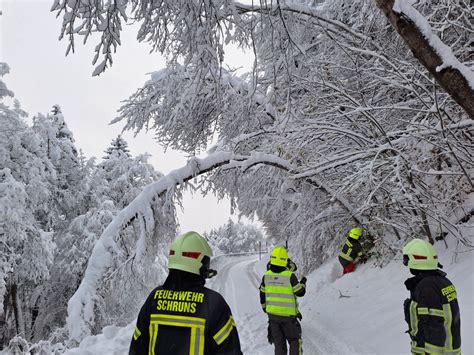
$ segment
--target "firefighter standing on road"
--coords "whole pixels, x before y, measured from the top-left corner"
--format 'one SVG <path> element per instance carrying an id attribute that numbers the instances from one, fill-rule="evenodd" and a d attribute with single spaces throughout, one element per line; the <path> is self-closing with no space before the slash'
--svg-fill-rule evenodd
<path id="1" fill-rule="evenodd" d="M 358 227 L 351 229 L 339 255 L 339 261 L 343 269 L 343 274 L 350 273 L 355 270 L 355 265 L 357 258 L 361 258 L 364 255 L 362 246 L 360 242 L 360 239 L 362 235 L 362 229 Z"/>
<path id="2" fill-rule="evenodd" d="M 270 261 L 270 268 L 263 277 L 260 289 L 260 299 L 263 310 L 268 314 L 269 320 L 269 331 L 273 342 L 275 347 L 275 355 L 287 355 L 287 341 L 289 344 L 290 355 L 297 355 L 302 354 L 301 326 L 297 318 L 301 316 L 298 310 L 298 303 L 295 297 L 300 297 L 304 295 L 306 291 L 305 287 L 306 279 L 304 276 L 299 283 L 295 274 L 287 268 L 288 262 L 288 254 L 286 250 L 283 246 L 277 246 L 272 250 Z"/>
<path id="3" fill-rule="evenodd" d="M 215 271 L 209 269 L 212 252 L 206 240 L 196 232 L 189 232 L 180 236 L 172 243 L 169 258 L 169 274 L 163 285 L 154 289 L 149 296 L 140 310 L 134 335 L 131 342 L 129 355 L 145 355 L 149 354 L 164 355 L 212 355 L 216 354 L 235 355 L 241 355 L 240 343 L 236 327 L 229 307 L 223 297 L 218 293 L 205 287 L 205 278 L 215 275 Z"/>
<path id="4" fill-rule="evenodd" d="M 446 273 L 438 269 L 439 264 L 436 250 L 429 242 L 419 239 L 413 239 L 403 249 L 403 262 L 415 276 L 406 280 L 405 284 L 410 293 L 410 298 L 405 300 L 404 307 L 405 319 L 408 323 L 411 340 L 411 348 L 412 354 L 461 354 L 460 313 L 455 286 L 445 277 Z"/>

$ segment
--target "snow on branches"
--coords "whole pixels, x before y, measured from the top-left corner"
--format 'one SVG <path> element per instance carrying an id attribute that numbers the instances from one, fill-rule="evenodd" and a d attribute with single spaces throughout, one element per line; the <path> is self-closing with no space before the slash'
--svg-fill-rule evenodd
<path id="1" fill-rule="evenodd" d="M 473 241 L 462 224 L 473 215 L 468 202 L 472 200 L 473 143 L 474 127 L 469 107 L 474 101 L 465 75 L 472 60 L 469 48 L 472 25 L 466 20 L 473 9 L 462 0 L 419 1 L 417 9 L 424 13 L 433 33 L 451 50 L 443 49 L 444 60 L 428 44 L 425 22 L 408 7 L 393 8 L 394 1 L 379 0 L 377 4 L 387 4 L 392 24 L 403 25 L 416 41 L 408 46 L 427 49 L 424 54 L 436 59 L 427 72 L 380 14 L 373 0 L 350 2 L 345 0 L 261 2 L 253 6 L 230 1 L 191 0 L 149 2 L 129 0 L 122 3 L 141 24 L 139 38 L 168 56 L 170 66 L 153 74 L 150 80 L 124 103 L 115 122 L 122 121 L 127 130 L 153 129 L 160 143 L 193 155 L 207 148 L 208 142 L 217 138 L 217 144 L 207 159 L 195 160 L 149 187 L 116 218 L 102 236 L 77 295 L 71 300 L 69 325 L 74 328 L 75 320 L 82 319 L 72 331 L 73 337 L 80 337 L 93 317 L 93 298 L 97 284 L 108 267 L 119 230 L 133 218 L 146 221 L 144 241 L 150 232 L 147 211 L 156 197 L 199 174 L 207 173 L 205 192 L 230 196 L 234 207 L 249 217 L 257 215 L 267 229 L 267 234 L 278 241 L 290 240 L 303 269 L 310 269 L 333 254 L 351 225 L 360 224 L 379 241 L 376 246 L 381 255 L 393 256 L 408 237 L 419 236 L 433 240 L 449 233 L 463 243 L 472 245 Z M 101 45 L 111 49 L 118 41 L 119 25 L 113 16 L 125 17 L 116 8 L 78 6 L 85 1 L 56 1 L 55 9 L 64 11 L 66 28 L 73 29 L 73 21 L 83 21 L 86 36 L 96 30 L 104 35 Z M 256 59 L 252 73 L 239 77 L 222 68 L 224 44 L 230 40 L 247 49 L 250 44 Z M 454 90 L 462 89 L 465 105 L 443 81 L 453 77 Z M 109 255 L 106 264 L 99 260 L 102 254 Z M 111 25 L 107 28 L 101 25 L 105 19 Z"/>
<path id="2" fill-rule="evenodd" d="M 471 118 L 474 118 L 474 71 L 469 68 L 458 60 L 450 47 L 443 43 L 440 39 L 432 30 L 428 20 L 417 11 L 408 0 L 376 0 L 377 4 L 385 14 L 391 23 L 405 41 L 414 55 L 429 71 L 440 84 L 451 96 L 458 104 L 464 108 Z M 469 7 L 467 3 L 463 6 Z M 472 3 L 471 6 L 470 4 L 472 14 Z"/>

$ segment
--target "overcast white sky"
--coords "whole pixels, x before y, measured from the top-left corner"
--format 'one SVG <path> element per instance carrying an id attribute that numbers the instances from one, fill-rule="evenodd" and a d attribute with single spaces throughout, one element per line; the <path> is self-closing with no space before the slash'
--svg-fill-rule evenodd
<path id="1" fill-rule="evenodd" d="M 83 151 L 86 156 L 101 158 L 105 149 L 120 132 L 122 127 L 120 123 L 111 126 L 108 124 L 115 116 L 121 100 L 125 99 L 144 83 L 149 78 L 146 74 L 164 67 L 165 61 L 158 53 L 149 54 L 149 47 L 136 41 L 136 27 L 126 26 L 122 34 L 122 45 L 115 54 L 113 67 L 98 77 L 91 77 L 94 68 L 92 64 L 94 41 L 90 41 L 84 46 L 79 38 L 76 42 L 76 52 L 65 57 L 66 41 L 58 41 L 61 23 L 50 10 L 53 0 L 0 0 L 0 61 L 5 62 L 10 66 L 10 74 L 3 77 L 9 89 L 13 91 L 30 118 L 38 112 L 45 113 L 49 112 L 54 104 L 60 104 L 66 121 L 76 140 L 76 146 Z M 230 215 L 230 206 L 229 201 L 218 202 L 213 196 L 203 197 L 196 195 L 186 194 L 183 203 L 184 211 L 179 213 L 179 219 L 182 231 L 193 230 L 202 232 L 221 225 L 226 222 Z M 165 154 L 161 147 L 152 140 L 153 131 L 134 138 L 131 133 L 124 134 L 133 155 L 147 152 L 152 155 L 151 163 L 160 171 L 166 173 L 182 166 L 187 162 L 183 153 L 168 150 Z M 236 66 L 244 65 L 249 67 L 252 60 L 249 56 L 233 51 L 228 64 Z"/>

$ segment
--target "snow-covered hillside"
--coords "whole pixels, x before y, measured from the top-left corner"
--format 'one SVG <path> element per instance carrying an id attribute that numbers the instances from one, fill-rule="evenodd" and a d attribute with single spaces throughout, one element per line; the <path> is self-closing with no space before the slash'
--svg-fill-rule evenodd
<path id="1" fill-rule="evenodd" d="M 354 273 L 343 277 L 337 259 L 324 264 L 308 276 L 307 293 L 300 303 L 303 318 L 302 323 L 305 354 L 409 354 L 409 337 L 405 332 L 407 327 L 404 321 L 402 305 L 404 300 L 409 295 L 403 284 L 405 279 L 411 276 L 400 260 L 394 260 L 382 269 L 370 263 L 363 265 Z M 273 349 L 266 341 L 267 318 L 260 308 L 258 294 L 258 284 L 265 269 L 266 257 L 259 261 L 257 256 L 222 258 L 217 265 L 221 273 L 209 284 L 225 296 L 233 311 L 237 324 L 244 354 L 255 355 L 273 354 Z M 436 246 L 440 254 L 440 261 L 457 289 L 461 310 L 462 328 L 462 354 L 474 354 L 474 342 L 471 336 L 474 328 L 474 251 L 457 252 L 457 262 L 453 262 L 454 245 L 445 251 L 443 243 L 438 242 Z M 70 350 L 67 354 L 126 354 L 133 331 L 134 323 L 124 328 L 106 327 L 103 334 L 86 338 L 77 349 Z"/>

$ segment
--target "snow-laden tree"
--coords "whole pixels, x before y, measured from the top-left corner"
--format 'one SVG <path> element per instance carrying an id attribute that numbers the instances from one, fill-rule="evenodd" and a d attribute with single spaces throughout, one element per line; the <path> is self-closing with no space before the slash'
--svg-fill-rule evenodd
<path id="1" fill-rule="evenodd" d="M 128 157 L 131 157 L 130 152 L 128 147 L 128 143 L 125 140 L 121 135 L 118 135 L 112 142 L 110 146 L 105 151 L 106 155 L 102 158 L 105 160 L 109 159 L 109 157 L 112 157 L 117 155 L 124 155 Z"/>
<path id="2" fill-rule="evenodd" d="M 58 232 L 56 237 L 58 249 L 51 272 L 51 279 L 38 290 L 38 294 L 45 294 L 50 296 L 39 301 L 39 312 L 35 325 L 35 339 L 43 339 L 53 332 L 55 341 L 64 340 L 63 330 L 58 328 L 64 326 L 67 313 L 67 303 L 79 286 L 84 275 L 90 255 L 99 237 L 117 214 L 137 196 L 145 186 L 159 179 L 162 175 L 149 164 L 147 153 L 134 157 L 129 153 L 126 140 L 119 137 L 112 141 L 100 163 L 95 164 L 93 159 L 87 162 L 83 171 L 85 176 L 78 189 L 85 204 L 79 207 L 84 213 L 68 221 L 68 227 Z M 168 250 L 167 245 L 175 234 L 174 207 L 161 209 L 159 200 L 157 205 L 150 211 L 151 215 L 144 219 L 137 218 L 135 223 L 131 223 L 122 231 L 115 247 L 116 254 L 112 262 L 117 270 L 103 278 L 100 291 L 94 296 L 97 303 L 94 313 L 94 332 L 101 330 L 103 326 L 110 324 L 124 324 L 130 321 L 136 314 L 141 298 L 146 296 L 152 286 L 163 280 L 165 269 L 163 250 Z M 161 227 L 155 231 L 157 235 L 147 235 L 148 241 L 142 250 L 135 250 L 135 243 L 145 237 L 139 225 L 148 223 L 155 218 L 160 221 Z"/>
<path id="3" fill-rule="evenodd" d="M 400 235 L 423 234 L 432 239 L 448 228 L 462 240 L 449 213 L 462 207 L 473 186 L 469 170 L 472 166 L 472 145 L 470 141 L 472 122 L 460 108 L 444 94 L 411 57 L 395 33 L 389 30 L 372 2 L 368 1 L 348 4 L 343 1 L 321 2 L 316 6 L 288 3 L 272 6 L 248 7 L 236 5 L 246 14 L 239 17 L 239 25 L 255 24 L 251 33 L 255 43 L 258 75 L 250 82 L 239 80 L 221 68 L 219 81 L 210 76 L 196 84 L 196 73 L 202 70 L 191 65 L 171 67 L 156 74 L 135 94 L 121 110 L 121 118 L 127 120 L 125 128 L 136 130 L 153 124 L 162 143 L 191 153 L 202 148 L 208 140 L 209 132 L 219 131 L 219 148 L 247 155 L 256 150 L 282 157 L 294 164 L 295 171 L 283 174 L 282 179 L 289 178 L 302 188 L 301 181 L 305 180 L 324 194 L 316 201 L 300 201 L 317 216 L 322 212 L 320 201 L 329 200 L 328 209 L 344 207 L 345 213 L 333 215 L 333 224 L 342 226 L 332 232 L 314 231 L 315 235 L 326 235 L 328 240 L 318 243 L 324 245 L 347 228 L 349 223 L 363 223 L 370 232 L 379 235 Z M 444 27 L 433 20 L 441 17 L 445 7 L 423 3 L 423 10 L 436 12 L 430 15 L 440 34 L 461 60 L 467 58 L 468 31 L 461 36 L 455 35 L 452 26 Z M 267 193 L 279 194 L 280 182 L 266 186 L 244 183 L 242 187 L 251 189 L 254 203 L 249 214 L 261 214 Z M 437 176 L 438 186 L 455 185 L 455 198 L 446 198 L 425 187 L 432 185 L 432 176 Z M 450 10 L 450 21 L 458 21 L 458 30 L 465 28 L 463 3 L 456 3 Z M 293 234 L 315 222 L 310 218 L 295 222 L 293 211 L 288 211 L 288 219 L 276 218 L 278 224 L 291 225 L 292 220 L 298 228 Z M 229 179 L 226 191 L 233 195 L 236 187 L 235 179 Z M 262 170 L 262 183 L 275 172 Z M 260 189 L 262 196 L 255 198 L 255 191 Z M 300 195 L 304 199 L 313 199 L 308 194 Z"/>
<path id="4" fill-rule="evenodd" d="M 0 322 L 2 326 L 0 332 L 0 347 L 16 334 L 28 337 L 31 330 L 30 325 L 34 317 L 30 298 L 36 286 L 48 279 L 55 246 L 53 242 L 51 233 L 47 233 L 37 218 L 49 197 L 49 182 L 52 175 L 51 165 L 45 160 L 40 148 L 38 136 L 23 122 L 24 113 L 16 101 L 12 109 L 4 99 L 8 96 L 13 96 L 4 83 L 0 82 L 1 91 L 0 96 L 0 257 Z M 0 64 L 0 76 L 8 72 L 8 65 Z"/>
<path id="5" fill-rule="evenodd" d="M 67 227 L 67 222 L 81 213 L 81 208 L 83 196 L 80 187 L 81 182 L 84 178 L 83 169 L 79 160 L 78 153 L 72 133 L 68 128 L 59 105 L 54 105 L 51 113 L 45 116 L 40 114 L 33 118 L 33 129 L 41 139 L 41 148 L 46 154 L 46 159 L 52 164 L 55 174 L 54 179 L 51 183 L 52 187 L 50 191 L 54 207 L 45 212 L 50 221 L 45 221 L 48 229 L 63 229 Z M 58 225 L 51 225 L 52 221 Z"/>
<path id="6" fill-rule="evenodd" d="M 264 238 L 262 233 L 256 226 L 239 222 L 234 223 L 230 218 L 227 223 L 204 234 L 204 236 L 209 242 L 213 249 L 217 249 L 219 253 L 229 254 L 234 253 L 253 252 L 258 251 L 258 243 L 263 241 Z"/>
<path id="7" fill-rule="evenodd" d="M 102 34 L 95 57 L 103 55 L 104 61 L 96 67 L 95 74 L 102 72 L 111 61 L 113 49 L 120 45 L 121 24 L 129 18 L 142 23 L 137 39 L 149 42 L 153 49 L 167 55 L 169 67 L 153 74 L 148 82 L 127 100 L 115 122 L 122 121 L 127 130 L 154 129 L 159 143 L 193 154 L 207 148 L 210 137 L 217 136 L 218 142 L 207 159 L 194 160 L 145 190 L 138 200 L 153 205 L 152 199 L 198 175 L 207 173 L 202 191 L 231 196 L 234 205 L 247 216 L 257 215 L 267 229 L 269 237 L 295 245 L 298 262 L 307 270 L 335 254 L 349 227 L 360 223 L 377 241 L 376 248 L 387 257 L 393 256 L 408 237 L 418 235 L 433 240 L 449 233 L 465 244 L 473 244 L 472 235 L 463 230 L 463 223 L 472 216 L 474 149 L 472 142 L 474 122 L 468 106 L 458 105 L 456 95 L 450 88 L 442 89 L 444 79 L 432 74 L 432 66 L 414 59 L 410 49 L 387 22 L 374 1 L 263 1 L 253 4 L 214 0 L 134 1 L 100 4 L 57 0 L 52 8 L 63 14 L 63 35 L 68 34 L 72 46 L 76 35 Z M 456 72 L 465 85 L 456 87 L 468 98 L 472 96 L 472 24 L 468 19 L 473 6 L 462 0 L 444 0 L 433 2 L 423 0 L 418 2 L 398 1 L 397 13 L 400 19 L 414 22 L 407 29 L 443 52 L 434 69 L 441 73 Z M 226 42 L 252 50 L 255 60 L 252 73 L 239 77 L 224 68 Z M 103 242 L 115 241 L 118 233 L 142 208 L 132 202 L 101 236 Z M 90 288 L 79 289 L 74 301 L 76 314 L 91 307 L 85 297 Z M 103 265 L 84 278 L 93 289 L 111 264 Z"/>

